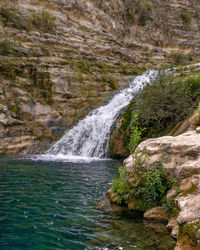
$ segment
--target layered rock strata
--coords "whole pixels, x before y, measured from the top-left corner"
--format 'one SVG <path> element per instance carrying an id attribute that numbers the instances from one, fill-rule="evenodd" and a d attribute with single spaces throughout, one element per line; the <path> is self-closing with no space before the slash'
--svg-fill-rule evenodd
<path id="1" fill-rule="evenodd" d="M 33 153 L 42 152 L 47 145 L 58 138 L 91 110 L 107 101 L 110 93 L 126 85 L 134 74 L 141 73 L 144 65 L 151 68 L 161 64 L 172 63 L 186 63 L 198 58 L 200 44 L 199 33 L 200 27 L 199 0 L 163 1 L 159 0 L 145 1 L 119 0 L 115 1 L 93 0 L 86 1 L 82 0 L 2 0 L 0 10 L 0 104 L 4 107 L 1 111 L 0 128 L 1 139 L 0 144 L 0 153 Z M 9 121 L 10 117 L 17 120 L 18 124 Z"/>

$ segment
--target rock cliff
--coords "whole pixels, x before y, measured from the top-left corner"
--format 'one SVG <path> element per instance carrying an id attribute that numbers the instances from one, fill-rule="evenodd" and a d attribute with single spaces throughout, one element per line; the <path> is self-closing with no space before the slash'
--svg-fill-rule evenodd
<path id="1" fill-rule="evenodd" d="M 2 0 L 0 10 L 0 139 L 0 153 L 36 153 L 41 152 L 52 142 L 56 140 L 67 130 L 92 109 L 106 102 L 110 93 L 126 85 L 130 80 L 132 75 L 140 73 L 148 67 L 158 67 L 158 65 L 188 63 L 199 58 L 200 38 L 200 5 L 198 0 L 165 1 L 157 0 L 146 1 L 114 0 L 107 1 L 101 0 L 9 0 Z"/>

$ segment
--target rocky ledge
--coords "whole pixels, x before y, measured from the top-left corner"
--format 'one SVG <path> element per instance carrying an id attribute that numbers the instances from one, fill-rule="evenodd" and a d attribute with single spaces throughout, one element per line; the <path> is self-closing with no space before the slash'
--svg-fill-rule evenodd
<path id="1" fill-rule="evenodd" d="M 190 119 L 190 123 L 191 125 L 187 132 L 184 133 L 177 136 L 167 136 L 143 141 L 137 148 L 134 153 L 127 158 L 124 163 L 128 178 L 128 186 L 132 186 L 136 179 L 135 177 L 138 173 L 138 171 L 151 171 L 162 162 L 162 165 L 167 174 L 167 180 L 173 180 L 173 185 L 166 191 L 166 200 L 168 204 L 173 201 L 173 204 L 175 213 L 166 213 L 163 206 L 158 206 L 148 209 L 144 214 L 145 219 L 153 221 L 165 222 L 173 237 L 177 239 L 176 250 L 193 249 L 200 249 L 200 132 L 200 119 L 197 111 Z M 127 204 L 130 209 L 137 209 L 137 199 L 131 198 L 129 188 L 129 199 Z M 117 202 L 116 197 L 116 193 L 111 190 L 108 193 L 112 202 Z M 142 159 L 140 169 L 138 169 L 138 154 L 140 154 Z M 140 153 L 145 151 L 145 154 Z"/>

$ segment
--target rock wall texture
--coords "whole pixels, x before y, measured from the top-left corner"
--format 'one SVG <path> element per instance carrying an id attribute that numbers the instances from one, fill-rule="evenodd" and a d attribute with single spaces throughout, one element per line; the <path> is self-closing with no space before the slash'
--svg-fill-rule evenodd
<path id="1" fill-rule="evenodd" d="M 133 75 L 143 71 L 145 67 L 156 67 L 163 64 L 178 63 L 187 63 L 199 57 L 200 39 L 200 4 L 198 0 L 165 1 L 157 0 L 148 1 L 112 0 L 108 1 L 97 0 L 2 0 L 0 10 L 0 138 L 0 153 L 40 153 L 52 142 L 58 139 L 62 134 L 90 111 L 108 100 L 110 93 L 126 85 Z"/>

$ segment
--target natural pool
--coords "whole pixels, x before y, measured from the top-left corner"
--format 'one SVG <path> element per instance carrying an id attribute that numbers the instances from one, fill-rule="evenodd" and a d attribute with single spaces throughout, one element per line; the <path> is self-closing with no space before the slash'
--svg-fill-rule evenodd
<path id="1" fill-rule="evenodd" d="M 158 233 L 144 226 L 142 222 L 142 218 L 135 217 L 125 212 L 112 212 L 99 210 L 94 204 L 104 197 L 105 192 L 110 188 L 110 183 L 113 177 L 117 175 L 117 170 L 121 162 L 113 161 L 95 161 L 89 162 L 35 161 L 27 159 L 9 159 L 4 158 L 0 160 L 0 249 L 78 249 L 146 249 L 150 250 L 161 249 L 173 249 L 175 244 L 168 234 Z"/>

